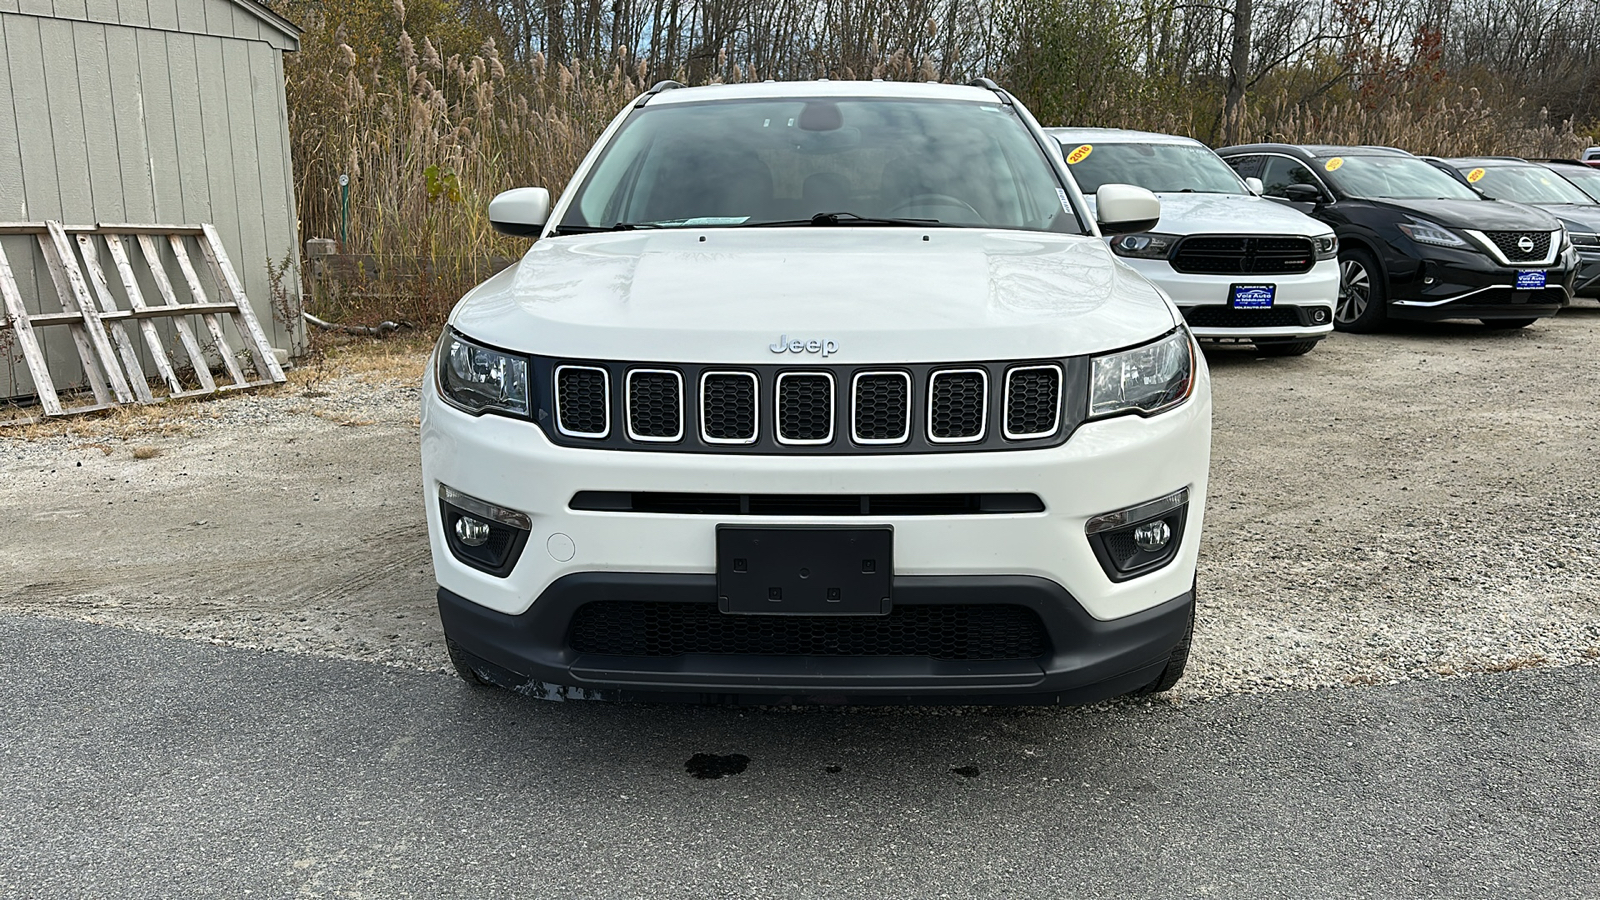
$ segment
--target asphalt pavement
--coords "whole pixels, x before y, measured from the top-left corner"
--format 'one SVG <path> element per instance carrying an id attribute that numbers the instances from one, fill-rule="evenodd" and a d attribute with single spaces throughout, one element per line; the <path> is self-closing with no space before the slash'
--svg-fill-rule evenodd
<path id="1" fill-rule="evenodd" d="M 252 651 L 27 615 L 0 614 L 0 896 L 7 897 L 1164 897 L 1595 897 L 1600 890 L 1600 667 L 1576 666 L 1381 686 L 1237 696 L 1182 706 L 1131 703 L 1078 710 L 819 709 L 771 710 L 541 702 L 469 687 L 450 677 L 324 657 Z"/>

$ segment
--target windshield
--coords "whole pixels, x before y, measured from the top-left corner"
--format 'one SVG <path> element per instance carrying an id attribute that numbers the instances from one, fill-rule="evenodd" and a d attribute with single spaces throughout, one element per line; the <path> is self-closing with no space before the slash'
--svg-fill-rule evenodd
<path id="1" fill-rule="evenodd" d="M 556 233 L 628 227 L 725 227 L 808 222 L 821 214 L 850 213 L 827 220 L 827 224 L 863 224 L 862 219 L 891 219 L 908 224 L 971 226 L 1084 233 L 1044 152 L 1011 107 L 999 103 L 889 99 L 754 99 L 648 106 L 631 114 L 579 189 Z"/>
<path id="2" fill-rule="evenodd" d="M 1452 199 L 1481 200 L 1475 192 L 1420 159 L 1401 156 L 1347 156 L 1319 159 L 1315 163 L 1338 189 L 1349 196 L 1365 199 Z"/>
<path id="3" fill-rule="evenodd" d="M 1600 169 L 1594 169 L 1568 165 L 1555 170 L 1561 177 L 1581 189 L 1591 198 L 1589 202 L 1600 203 Z"/>
<path id="4" fill-rule="evenodd" d="M 1535 166 L 1494 166 L 1461 169 L 1467 180 L 1484 193 L 1497 198 L 1532 204 L 1552 204 L 1565 203 L 1588 204 L 1593 202 L 1588 196 L 1548 169 Z"/>
<path id="5" fill-rule="evenodd" d="M 1230 168 L 1209 149 L 1195 145 L 1138 143 L 1081 143 L 1065 139 L 1061 145 L 1070 170 L 1083 193 L 1097 193 L 1100 186 L 1109 183 L 1132 184 L 1154 192 L 1185 192 L 1246 194 L 1244 186 Z"/>

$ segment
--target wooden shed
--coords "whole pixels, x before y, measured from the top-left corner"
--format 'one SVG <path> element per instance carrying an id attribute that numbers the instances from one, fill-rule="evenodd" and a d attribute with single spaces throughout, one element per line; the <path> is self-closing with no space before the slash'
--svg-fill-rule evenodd
<path id="1" fill-rule="evenodd" d="M 0 222 L 57 220 L 70 227 L 109 223 L 214 224 L 272 345 L 295 353 L 303 342 L 297 277 L 283 279 L 276 302 L 269 268 L 288 262 L 298 271 L 297 229 L 284 84 L 283 52 L 297 50 L 299 29 L 255 0 L 0 0 Z M 22 292 L 31 302 L 53 287 L 40 259 L 20 245 L 5 244 Z M 27 371 L 0 354 L 0 399 L 33 393 Z M 65 334 L 42 336 L 53 371 L 76 366 L 70 341 Z"/>

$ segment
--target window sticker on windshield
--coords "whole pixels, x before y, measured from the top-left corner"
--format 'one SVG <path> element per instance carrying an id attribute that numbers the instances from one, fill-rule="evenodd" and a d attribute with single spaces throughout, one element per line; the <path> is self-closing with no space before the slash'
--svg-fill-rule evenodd
<path id="1" fill-rule="evenodd" d="M 1056 191 L 1060 200 L 1061 205 L 1064 211 L 1071 214 L 1072 212 L 1068 196 L 1064 189 L 1057 187 Z"/>
<path id="2" fill-rule="evenodd" d="M 663 227 L 696 227 L 741 225 L 748 221 L 750 217 L 746 216 L 736 216 L 734 217 L 697 217 L 653 223 Z"/>
<path id="3" fill-rule="evenodd" d="M 1070 165 L 1077 164 L 1090 155 L 1092 151 L 1092 145 L 1088 144 L 1084 144 L 1077 147 L 1066 156 L 1066 162 Z"/>
<path id="4" fill-rule="evenodd" d="M 1326 171 L 1331 172 L 1338 170 L 1342 166 L 1344 161 L 1342 157 L 1335 157 L 1327 160 L 1324 167 Z"/>
<path id="5" fill-rule="evenodd" d="M 1474 168 L 1467 174 L 1466 178 L 1469 183 L 1476 183 L 1484 177 L 1485 173 L 1485 169 L 1481 168 Z"/>

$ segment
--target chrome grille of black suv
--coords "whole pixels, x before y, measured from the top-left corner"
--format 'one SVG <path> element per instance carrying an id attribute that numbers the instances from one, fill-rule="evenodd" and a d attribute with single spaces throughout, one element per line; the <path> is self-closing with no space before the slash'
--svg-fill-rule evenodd
<path id="1" fill-rule="evenodd" d="M 894 443 L 906 440 L 909 436 L 910 400 L 910 376 L 903 372 L 868 372 L 855 376 L 853 417 L 854 438 L 861 443 Z"/>
<path id="2" fill-rule="evenodd" d="M 1005 415 L 1005 436 L 1012 439 L 1048 435 L 1056 430 L 1059 410 L 1061 370 L 1053 365 L 1014 368 L 1007 373 L 1007 383 Z"/>
<path id="3" fill-rule="evenodd" d="M 985 432 L 987 412 L 986 374 L 983 370 L 965 369 L 940 371 L 932 375 L 929 402 L 929 438 L 936 442 L 960 442 L 980 440 Z"/>
<path id="4" fill-rule="evenodd" d="M 682 437 L 682 377 L 677 371 L 636 369 L 629 372 L 627 378 L 627 406 L 629 437 L 635 440 L 652 441 L 673 441 Z"/>
<path id="5" fill-rule="evenodd" d="M 703 438 L 711 443 L 752 443 L 757 437 L 758 383 L 754 373 L 738 372 L 709 372 L 702 377 L 701 407 Z"/>
<path id="6" fill-rule="evenodd" d="M 779 375 L 777 381 L 777 406 L 778 438 L 780 442 L 794 444 L 817 444 L 829 442 L 833 436 L 833 379 L 830 373 L 804 372 L 787 372 Z"/>
<path id="7" fill-rule="evenodd" d="M 1487 236 L 1507 259 L 1513 262 L 1527 262 L 1542 261 L 1548 257 L 1551 247 L 1552 233 L 1541 231 L 1508 231 L 1506 232 L 1485 232 Z M 1525 249 L 1519 245 L 1525 238 L 1532 242 L 1532 249 Z"/>
<path id="8" fill-rule="evenodd" d="M 605 369 L 583 366 L 562 366 L 557 368 L 555 393 L 559 427 L 566 434 L 585 437 L 603 437 L 609 432 L 608 411 L 609 404 L 608 375 Z"/>
<path id="9" fill-rule="evenodd" d="M 1309 271 L 1315 263 L 1314 248 L 1310 239 L 1297 237 L 1268 237 L 1199 235 L 1186 238 L 1180 242 L 1170 261 L 1177 272 L 1201 274 L 1294 274 Z"/>
<path id="10" fill-rule="evenodd" d="M 887 616 L 736 616 L 720 614 L 717 604 L 613 600 L 587 603 L 574 613 L 567 640 L 578 653 L 647 657 L 670 657 L 688 654 L 732 654 L 849 657 L 927 657 L 946 660 L 1032 659 L 1043 655 L 1051 646 L 1038 614 L 1023 606 L 994 604 L 896 605 Z"/>

